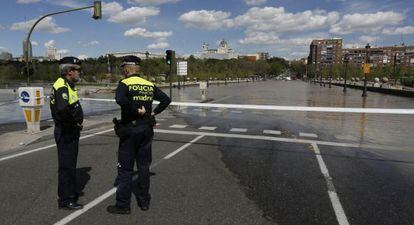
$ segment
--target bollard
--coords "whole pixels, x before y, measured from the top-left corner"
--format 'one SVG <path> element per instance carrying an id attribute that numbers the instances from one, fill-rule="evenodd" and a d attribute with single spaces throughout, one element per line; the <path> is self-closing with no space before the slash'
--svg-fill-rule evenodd
<path id="1" fill-rule="evenodd" d="M 200 92 L 201 100 L 203 101 L 207 99 L 206 97 L 207 93 L 207 82 L 201 81 L 199 82 Z"/>
<path id="2" fill-rule="evenodd" d="M 43 87 L 21 87 L 18 89 L 19 97 L 19 105 L 22 107 L 25 118 L 28 133 L 35 133 L 40 132 L 40 127 L 41 109 L 44 104 L 44 98 Z"/>

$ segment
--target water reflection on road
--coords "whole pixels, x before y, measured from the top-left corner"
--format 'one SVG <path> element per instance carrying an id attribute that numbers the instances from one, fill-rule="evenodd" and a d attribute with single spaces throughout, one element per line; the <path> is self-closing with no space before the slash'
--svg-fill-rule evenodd
<path id="1" fill-rule="evenodd" d="M 284 124 L 277 129 L 317 133 L 319 137 L 324 139 L 351 142 L 403 146 L 414 146 L 414 140 L 412 139 L 414 119 L 414 115 L 392 115 L 345 113 L 295 112 L 273 111 L 245 110 L 241 113 L 229 113 L 230 110 L 204 109 L 197 109 L 192 107 L 184 108 L 180 107 L 181 112 L 195 116 L 212 116 L 224 119 L 242 118 L 246 121 L 258 122 L 265 121 L 264 127 L 271 125 L 268 121 L 275 121 L 279 124 Z M 414 99 L 368 92 L 368 98 L 362 98 L 360 90 L 348 89 L 348 93 L 343 93 L 342 88 L 334 86 L 330 88 L 299 81 L 269 81 L 265 82 L 236 83 L 225 85 L 212 85 L 208 88 L 207 97 L 217 103 L 246 104 L 257 104 L 287 106 L 300 106 L 374 108 L 414 108 Z M 23 118 L 20 107 L 16 104 L 7 104 L 0 107 L 0 123 L 22 122 Z M 173 89 L 173 101 L 180 101 L 201 102 L 198 86 Z M 115 103 L 82 101 L 82 105 L 86 115 L 120 108 Z M 95 94 L 81 97 L 100 98 L 114 98 L 114 93 Z M 42 119 L 50 118 L 48 100 L 43 108 Z M 17 93 L 2 96 L 1 102 L 17 98 Z M 168 94 L 168 88 L 163 90 Z"/>

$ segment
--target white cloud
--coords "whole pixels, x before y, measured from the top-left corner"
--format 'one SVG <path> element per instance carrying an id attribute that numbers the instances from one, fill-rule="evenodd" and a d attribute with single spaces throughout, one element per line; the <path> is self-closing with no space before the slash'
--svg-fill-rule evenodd
<path id="1" fill-rule="evenodd" d="M 243 39 L 239 40 L 239 43 L 244 44 L 250 44 L 273 45 L 296 46 L 306 47 L 309 46 L 313 39 L 322 39 L 327 37 L 327 34 L 321 33 L 317 33 L 310 35 L 309 35 L 302 37 L 290 38 L 280 39 L 278 35 L 274 32 L 251 31 L 247 31 L 246 33 L 246 37 Z"/>
<path id="2" fill-rule="evenodd" d="M 395 25 L 400 23 L 404 19 L 404 15 L 400 13 L 397 13 L 390 11 L 386 12 L 381 12 L 361 14 L 358 13 L 354 14 L 350 14 L 344 15 L 342 19 L 337 23 L 333 25 L 330 30 L 331 33 L 344 34 L 348 34 L 357 32 L 368 33 L 377 33 L 382 30 L 385 26 L 390 25 Z"/>
<path id="3" fill-rule="evenodd" d="M 56 34 L 70 31 L 70 29 L 68 28 L 60 27 L 56 24 L 55 20 L 51 17 L 46 17 L 36 26 L 35 30 L 42 31 L 43 31 Z M 33 19 L 26 22 L 21 22 L 15 23 L 11 26 L 10 30 L 17 31 L 29 31 L 30 29 L 37 20 L 38 19 Z"/>
<path id="4" fill-rule="evenodd" d="M 57 50 L 57 52 L 58 54 L 65 55 L 69 53 L 71 51 L 67 49 L 59 49 L 61 50 Z"/>
<path id="5" fill-rule="evenodd" d="M 77 58 L 81 59 L 79 60 L 83 60 L 89 58 L 91 58 L 87 55 L 83 54 L 81 56 L 80 54 Z"/>
<path id="6" fill-rule="evenodd" d="M 88 47 L 96 45 L 97 45 L 101 44 L 98 42 L 100 41 L 95 40 L 82 44 L 83 47 Z"/>
<path id="7" fill-rule="evenodd" d="M 0 23 L 0 30 L 2 30 L 4 28 Z"/>
<path id="8" fill-rule="evenodd" d="M 414 34 L 414 26 L 404 26 L 406 27 L 389 28 L 383 29 L 382 33 L 385 34 L 389 35 L 393 35 L 410 34 Z"/>
<path id="9" fill-rule="evenodd" d="M 117 2 L 111 2 L 107 3 L 103 2 L 102 4 L 102 8 L 103 16 L 109 18 L 122 12 L 123 11 L 123 7 Z"/>
<path id="10" fill-rule="evenodd" d="M 176 3 L 182 0 L 128 0 L 129 3 L 135 3 L 141 5 L 159 5 L 169 3 Z"/>
<path id="11" fill-rule="evenodd" d="M 31 41 L 31 45 L 34 46 L 38 46 L 38 42 L 34 41 Z"/>
<path id="12" fill-rule="evenodd" d="M 149 49 L 161 49 L 169 47 L 169 44 L 165 42 L 161 42 L 157 43 L 151 44 L 146 47 Z"/>
<path id="13" fill-rule="evenodd" d="M 55 40 L 50 40 L 46 42 L 45 42 L 44 46 L 47 48 L 54 48 L 56 43 Z"/>
<path id="14" fill-rule="evenodd" d="M 159 14 L 160 12 L 161 11 L 157 8 L 153 7 L 131 7 L 112 16 L 107 20 L 110 22 L 119 23 L 133 25 L 140 24 L 145 22 L 147 17 L 151 16 L 155 16 Z"/>
<path id="15" fill-rule="evenodd" d="M 306 11 L 295 13 L 288 12 L 282 7 L 265 7 L 263 8 L 253 7 L 244 14 L 236 17 L 233 22 L 237 26 L 245 27 L 249 30 L 260 31 L 272 31 L 276 32 L 297 31 L 305 31 L 325 28 L 337 22 L 339 18 L 339 13 L 334 11 L 329 13 L 323 10 Z"/>
<path id="16" fill-rule="evenodd" d="M 239 40 L 239 43 L 244 44 L 275 44 L 279 42 L 280 40 L 278 36 L 275 33 L 271 32 L 249 32 L 245 35 L 247 36 L 243 39 Z"/>
<path id="17" fill-rule="evenodd" d="M 40 2 L 40 0 L 17 0 L 17 3 L 21 4 L 25 4 L 34 3 Z"/>
<path id="18" fill-rule="evenodd" d="M 266 3 L 267 0 L 245 0 L 245 3 L 248 5 L 260 5 Z"/>
<path id="19" fill-rule="evenodd" d="M 55 5 L 62 6 L 70 8 L 75 8 L 86 7 L 87 5 L 87 4 L 79 2 L 80 1 L 72 0 L 57 0 L 59 1 L 53 0 L 47 0 L 47 2 Z"/>
<path id="20" fill-rule="evenodd" d="M 0 46 L 0 51 L 7 51 L 8 49 L 6 47 Z"/>
<path id="21" fill-rule="evenodd" d="M 213 11 L 201 10 L 199 11 L 192 11 L 182 14 L 179 18 L 179 20 L 189 27 L 193 27 L 201 29 L 214 30 L 224 28 L 228 28 L 233 26 L 233 21 L 229 18 L 231 14 L 232 13 L 220 11 L 211 10 Z"/>
<path id="22" fill-rule="evenodd" d="M 359 37 L 359 41 L 363 43 L 372 43 L 378 41 L 378 38 L 376 37 L 368 36 L 364 35 Z"/>
<path id="23" fill-rule="evenodd" d="M 155 39 L 160 42 L 161 41 L 165 41 L 168 36 L 169 38 L 172 34 L 172 32 L 153 32 L 149 31 L 144 28 L 140 28 L 139 27 L 131 29 L 125 31 L 124 36 L 140 38 L 140 37 L 145 38 Z"/>

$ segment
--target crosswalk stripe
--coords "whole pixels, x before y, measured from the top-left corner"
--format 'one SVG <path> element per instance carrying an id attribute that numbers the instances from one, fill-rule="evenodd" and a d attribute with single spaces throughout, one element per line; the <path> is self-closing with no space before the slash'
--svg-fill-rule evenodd
<path id="1" fill-rule="evenodd" d="M 208 130 L 212 131 L 216 129 L 216 127 L 203 126 L 197 129 L 204 130 Z"/>
<path id="2" fill-rule="evenodd" d="M 175 125 L 171 125 L 170 128 L 175 128 L 182 129 L 187 127 L 187 125 L 173 124 Z"/>
<path id="3" fill-rule="evenodd" d="M 245 128 L 233 128 L 229 131 L 232 132 L 247 132 L 247 129 Z"/>
<path id="4" fill-rule="evenodd" d="M 304 133 L 300 132 L 299 135 L 301 137 L 318 138 L 316 137 L 319 137 L 315 134 L 311 133 Z"/>
<path id="5" fill-rule="evenodd" d="M 263 130 L 264 135 L 265 134 L 268 134 L 281 135 L 281 131 L 277 130 Z"/>

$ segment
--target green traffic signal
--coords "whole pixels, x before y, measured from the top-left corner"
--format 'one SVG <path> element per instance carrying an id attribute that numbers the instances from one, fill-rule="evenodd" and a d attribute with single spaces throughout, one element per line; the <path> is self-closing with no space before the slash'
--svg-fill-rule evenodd
<path id="1" fill-rule="evenodd" d="M 171 65 L 172 65 L 172 63 L 175 57 L 175 52 L 172 50 L 167 50 L 166 53 L 166 64 Z"/>

